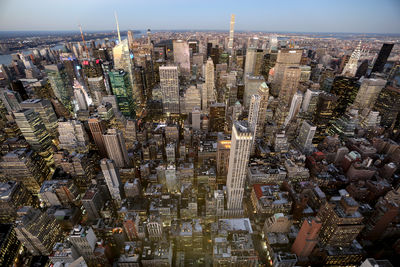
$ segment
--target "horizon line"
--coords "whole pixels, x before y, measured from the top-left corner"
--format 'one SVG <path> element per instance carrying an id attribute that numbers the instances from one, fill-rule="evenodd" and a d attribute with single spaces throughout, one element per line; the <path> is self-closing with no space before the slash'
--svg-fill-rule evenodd
<path id="1" fill-rule="evenodd" d="M 235 30 L 235 32 L 249 32 L 272 33 L 291 33 L 314 34 L 354 34 L 387 35 L 400 35 L 400 32 L 396 33 L 392 33 L 390 32 L 386 33 L 366 32 L 343 32 L 325 31 L 327 32 L 321 31 L 298 31 L 276 30 Z M 167 32 L 171 31 L 190 32 L 208 32 L 206 31 L 213 32 L 224 32 L 229 33 L 229 28 L 228 30 L 224 29 L 151 29 L 152 32 Z M 7 32 L 11 33 L 16 32 L 14 33 L 31 32 L 63 32 L 80 33 L 79 30 L 0 30 L 0 33 L 4 33 Z M 111 30 L 107 29 L 105 30 L 85 30 L 84 33 L 103 32 L 116 32 L 116 29 Z M 125 32 L 131 30 L 131 31 L 146 32 L 146 29 L 126 29 L 120 31 Z"/>

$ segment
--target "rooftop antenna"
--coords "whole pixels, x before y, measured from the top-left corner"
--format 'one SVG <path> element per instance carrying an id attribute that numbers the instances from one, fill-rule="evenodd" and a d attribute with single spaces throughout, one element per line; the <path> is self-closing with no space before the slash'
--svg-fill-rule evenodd
<path id="1" fill-rule="evenodd" d="M 81 24 L 77 25 L 79 26 L 80 31 L 83 43 L 88 57 L 89 53 L 88 55 L 88 49 L 86 43 L 84 39 L 84 37 Z"/>
<path id="2" fill-rule="evenodd" d="M 118 19 L 116 11 L 114 12 L 115 14 L 115 16 L 117 28 L 118 35 L 119 43 L 121 43 L 121 39 L 119 27 Z"/>

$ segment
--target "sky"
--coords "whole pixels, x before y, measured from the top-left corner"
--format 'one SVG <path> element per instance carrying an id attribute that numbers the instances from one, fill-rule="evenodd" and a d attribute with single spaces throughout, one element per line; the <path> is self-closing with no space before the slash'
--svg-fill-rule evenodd
<path id="1" fill-rule="evenodd" d="M 114 10 L 117 12 L 121 30 L 141 30 L 149 28 L 153 30 L 229 30 L 230 14 L 236 14 L 235 30 L 242 31 L 297 32 L 341 32 L 364 33 L 400 33 L 400 0 L 251 0 L 125 0 L 0 0 L 0 31 L 17 31 L 22 30 L 35 31 L 77 30 L 80 23 L 84 31 L 115 30 Z"/>

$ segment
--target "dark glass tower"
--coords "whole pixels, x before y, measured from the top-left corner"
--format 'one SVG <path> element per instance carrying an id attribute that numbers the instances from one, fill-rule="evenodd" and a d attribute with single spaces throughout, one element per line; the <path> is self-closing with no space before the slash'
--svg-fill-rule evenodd
<path id="1" fill-rule="evenodd" d="M 391 52 L 394 45 L 395 44 L 392 44 L 384 43 L 379 53 L 375 63 L 373 67 L 372 72 L 382 72 L 389 56 Z"/>

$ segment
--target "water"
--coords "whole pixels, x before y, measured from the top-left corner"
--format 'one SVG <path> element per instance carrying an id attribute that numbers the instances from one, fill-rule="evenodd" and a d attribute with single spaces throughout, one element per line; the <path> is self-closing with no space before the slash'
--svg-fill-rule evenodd
<path id="1" fill-rule="evenodd" d="M 41 50 L 40 49 L 42 48 L 38 47 L 37 48 L 33 48 L 20 51 L 15 51 L 11 54 L 1 55 L 0 56 L 0 64 L 8 65 L 11 64 L 12 58 L 12 54 L 14 53 L 22 52 L 25 55 L 29 55 L 33 53 L 32 51 L 35 49 Z M 50 48 L 53 50 L 58 50 L 63 48 L 64 44 L 65 43 L 60 43 Z M 99 39 L 95 40 L 96 45 L 99 44 L 104 44 L 105 39 Z M 109 41 L 115 41 L 118 39 L 114 38 L 109 38 Z M 137 38 L 141 35 L 139 34 L 134 34 L 134 38 Z M 124 39 L 128 36 L 124 35 L 120 37 L 122 38 L 120 39 Z M 90 40 L 89 42 L 88 40 L 88 46 L 89 44 Z"/>

